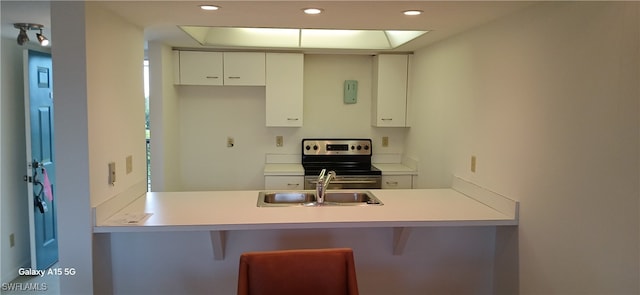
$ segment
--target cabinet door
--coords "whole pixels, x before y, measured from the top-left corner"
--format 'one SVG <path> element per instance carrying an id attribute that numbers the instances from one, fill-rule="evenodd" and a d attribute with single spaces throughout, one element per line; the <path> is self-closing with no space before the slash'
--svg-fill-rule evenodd
<path id="1" fill-rule="evenodd" d="M 265 190 L 300 190 L 304 189 L 304 176 L 265 176 Z"/>
<path id="2" fill-rule="evenodd" d="M 372 125 L 379 127 L 406 127 L 407 90 L 408 68 L 408 55 L 379 55 L 374 57 L 374 64 L 373 87 L 372 96 L 373 100 L 372 109 Z"/>
<path id="3" fill-rule="evenodd" d="M 265 86 L 265 52 L 224 52 L 224 85 L 255 86 Z"/>
<path id="4" fill-rule="evenodd" d="M 411 189 L 412 187 L 412 176 L 410 175 L 390 175 L 386 176 L 382 176 L 382 189 Z"/>
<path id="5" fill-rule="evenodd" d="M 207 52 L 185 51 L 179 51 L 179 72 L 180 76 L 179 80 L 179 84 L 186 85 L 223 85 L 223 54 L 218 52 Z"/>
<path id="6" fill-rule="evenodd" d="M 303 73 L 304 55 L 292 53 L 266 53 L 266 127 L 301 127 L 303 124 Z"/>

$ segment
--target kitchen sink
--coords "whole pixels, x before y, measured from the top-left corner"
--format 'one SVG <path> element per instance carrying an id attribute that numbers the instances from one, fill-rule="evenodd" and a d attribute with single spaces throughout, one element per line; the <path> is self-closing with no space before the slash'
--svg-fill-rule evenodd
<path id="1" fill-rule="evenodd" d="M 381 205 L 382 203 L 374 195 L 369 192 L 359 192 L 361 191 L 353 192 L 334 192 L 330 191 L 325 194 L 325 203 L 351 204 L 363 204 L 361 203 Z"/>
<path id="2" fill-rule="evenodd" d="M 327 191 L 325 195 L 325 202 L 319 205 L 316 201 L 315 191 L 292 191 L 270 192 L 265 191 L 259 192 L 257 206 L 260 207 L 275 207 L 298 206 L 356 206 L 379 205 L 384 205 L 381 201 L 370 192 L 366 191 Z"/>
<path id="3" fill-rule="evenodd" d="M 311 203 L 315 201 L 315 193 L 311 191 L 307 192 L 260 192 L 259 197 L 259 203 L 261 202 L 265 204 L 283 204 L 287 205 L 292 204 L 298 204 Z"/>

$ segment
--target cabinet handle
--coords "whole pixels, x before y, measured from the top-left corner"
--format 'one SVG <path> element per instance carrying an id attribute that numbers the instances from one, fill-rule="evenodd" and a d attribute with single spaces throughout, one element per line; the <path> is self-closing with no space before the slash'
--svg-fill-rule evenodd
<path id="1" fill-rule="evenodd" d="M 228 79 L 239 79 L 242 77 L 238 76 L 232 76 L 228 77 Z"/>
<path id="2" fill-rule="evenodd" d="M 391 118 L 381 118 L 382 121 L 390 121 L 394 119 Z"/>
<path id="3" fill-rule="evenodd" d="M 287 120 L 292 121 L 297 121 L 300 119 L 298 118 L 287 118 Z"/>
<path id="4" fill-rule="evenodd" d="M 217 79 L 220 77 L 216 76 L 206 76 L 207 79 Z"/>
<path id="5" fill-rule="evenodd" d="M 292 187 L 290 186 L 297 187 L 300 185 L 297 183 L 288 183 L 287 186 Z"/>
<path id="6" fill-rule="evenodd" d="M 388 185 L 397 186 L 398 184 L 398 182 L 396 181 L 386 181 L 387 186 Z"/>

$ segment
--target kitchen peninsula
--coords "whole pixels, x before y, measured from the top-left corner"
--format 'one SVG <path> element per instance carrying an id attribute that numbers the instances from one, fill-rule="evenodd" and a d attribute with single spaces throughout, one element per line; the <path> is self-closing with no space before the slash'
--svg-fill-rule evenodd
<path id="1" fill-rule="evenodd" d="M 373 190 L 369 190 L 385 204 L 381 206 L 334 206 L 306 207 L 302 206 L 265 208 L 256 206 L 258 191 L 165 192 L 161 193 L 151 192 L 138 198 L 117 213 L 103 220 L 96 220 L 94 233 L 178 231 L 210 231 L 214 256 L 216 260 L 224 259 L 225 236 L 228 231 L 253 230 L 347 228 L 388 228 L 394 230 L 393 252 L 396 256 L 401 254 L 413 227 L 490 226 L 516 226 L 518 222 L 518 203 L 459 178 L 455 178 L 452 189 Z M 150 215 L 139 221 L 128 221 L 122 216 L 149 213 Z"/>

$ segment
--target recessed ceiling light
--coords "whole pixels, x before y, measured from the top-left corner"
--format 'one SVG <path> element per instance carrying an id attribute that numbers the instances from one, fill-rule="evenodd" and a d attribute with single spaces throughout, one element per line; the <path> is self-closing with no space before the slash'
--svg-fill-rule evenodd
<path id="1" fill-rule="evenodd" d="M 317 8 L 307 8 L 303 9 L 303 11 L 305 14 L 309 14 L 313 15 L 322 13 L 323 11 L 323 9 Z"/>
<path id="2" fill-rule="evenodd" d="M 200 7 L 202 10 L 206 10 L 211 11 L 217 10 L 221 7 L 213 5 L 212 5 L 200 5 Z"/>
<path id="3" fill-rule="evenodd" d="M 422 11 L 420 10 L 407 10 L 402 12 L 404 13 L 402 14 L 409 16 L 413 16 L 422 14 Z"/>

